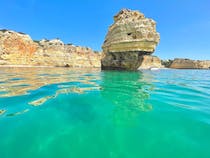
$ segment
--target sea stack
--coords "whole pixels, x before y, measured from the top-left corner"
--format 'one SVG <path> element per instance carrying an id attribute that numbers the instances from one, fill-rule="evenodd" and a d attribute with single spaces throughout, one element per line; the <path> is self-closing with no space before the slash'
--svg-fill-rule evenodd
<path id="1" fill-rule="evenodd" d="M 114 18 L 114 24 L 110 26 L 103 45 L 102 47 L 104 55 L 102 62 L 102 69 L 107 70 L 107 69 L 122 70 L 137 70 L 141 64 L 143 59 L 143 55 L 149 55 L 153 53 L 158 43 L 159 43 L 160 37 L 159 33 L 157 33 L 156 28 L 156 22 L 151 19 L 145 18 L 144 14 L 143 14 L 138 11 L 134 11 L 127 9 L 122 9 Z"/>

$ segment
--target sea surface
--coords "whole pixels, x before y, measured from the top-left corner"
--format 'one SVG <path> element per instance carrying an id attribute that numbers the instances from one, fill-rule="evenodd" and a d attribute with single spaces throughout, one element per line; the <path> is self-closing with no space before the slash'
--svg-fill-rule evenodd
<path id="1" fill-rule="evenodd" d="M 102 71 L 95 69 L 86 70 L 62 68 L 0 68 L 0 158 L 210 158 L 210 70 L 161 70 L 151 71 L 147 70 L 134 72 L 118 71 Z"/>

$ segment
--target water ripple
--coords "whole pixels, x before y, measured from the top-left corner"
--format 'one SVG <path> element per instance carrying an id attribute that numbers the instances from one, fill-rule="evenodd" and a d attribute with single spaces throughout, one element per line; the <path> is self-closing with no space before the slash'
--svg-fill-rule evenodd
<path id="1" fill-rule="evenodd" d="M 126 157 L 130 158 L 139 157 L 176 157 L 196 157 L 209 158 L 210 136 L 210 71 L 186 70 L 168 70 L 131 72 L 119 71 L 81 70 L 75 70 L 59 68 L 0 68 L 0 148 L 1 157 L 60 157 Z"/>
<path id="2" fill-rule="evenodd" d="M 27 105 L 38 106 L 48 103 L 52 100 L 56 100 L 59 96 L 66 95 L 84 95 L 90 92 L 100 92 L 101 96 L 119 109 L 132 112 L 157 110 L 155 109 L 161 109 L 163 105 L 169 107 L 175 107 L 188 110 L 199 111 L 205 113 L 210 113 L 210 71 L 187 70 L 167 70 L 153 71 L 131 72 L 122 72 L 112 71 L 100 72 L 100 70 L 75 70 L 59 68 L 1 68 L 0 85 L 0 102 L 6 102 L 10 105 L 0 105 L 1 115 L 13 110 L 15 111 L 11 105 L 12 104 L 17 100 L 20 105 L 24 105 L 23 107 L 27 109 Z M 25 109 L 20 109 L 18 111 L 22 111 Z M 122 106 L 124 105 L 130 105 L 128 106 Z"/>
<path id="3" fill-rule="evenodd" d="M 152 92 L 152 96 L 151 101 L 154 102 L 159 102 L 159 104 L 166 104 L 170 106 L 174 106 L 182 108 L 187 109 L 198 111 L 200 111 L 204 113 L 210 113 L 209 109 L 210 107 L 210 71 L 206 70 L 199 70 L 201 71 L 195 70 L 163 70 L 159 72 L 150 72 L 146 71 L 145 73 L 152 73 L 156 81 L 154 82 L 153 82 L 155 86 L 155 90 Z"/>

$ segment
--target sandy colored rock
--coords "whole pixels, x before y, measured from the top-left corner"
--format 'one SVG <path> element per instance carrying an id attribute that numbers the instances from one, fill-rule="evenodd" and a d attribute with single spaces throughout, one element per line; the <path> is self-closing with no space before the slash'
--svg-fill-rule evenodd
<path id="1" fill-rule="evenodd" d="M 142 69 L 159 68 L 163 68 L 164 67 L 161 63 L 161 59 L 155 56 L 148 55 L 144 55 L 143 57 L 142 55 L 142 60 L 141 64 L 139 68 Z"/>
<path id="2" fill-rule="evenodd" d="M 7 65 L 25 65 L 26 63 L 30 63 L 30 61 L 36 51 L 37 51 L 38 45 L 35 43 L 33 41 L 28 35 L 22 33 L 18 33 L 13 31 L 1 30 L 0 33 L 0 64 Z"/>
<path id="3" fill-rule="evenodd" d="M 134 11 L 126 9 L 122 9 L 114 18 L 114 24 L 110 26 L 103 45 L 102 47 L 103 49 L 104 57 L 102 60 L 102 69 L 122 69 L 135 70 L 141 65 L 140 60 L 141 62 L 141 56 L 146 54 L 150 54 L 154 52 L 156 47 L 159 42 L 160 38 L 159 33 L 156 32 L 156 24 L 154 20 L 146 18 L 143 14 L 138 11 Z"/>
<path id="4" fill-rule="evenodd" d="M 30 109 L 25 109 L 25 110 L 18 112 L 8 114 L 5 116 L 11 117 L 24 114 L 30 111 L 28 110 Z"/>
<path id="5" fill-rule="evenodd" d="M 5 110 L 1 110 L 0 108 L 0 115 L 2 115 L 7 111 Z"/>
<path id="6" fill-rule="evenodd" d="M 49 40 L 44 39 L 40 41 L 33 41 L 30 36 L 25 34 L 7 30 L 0 30 L 0 65 L 12 65 L 41 66 L 47 66 L 70 67 L 91 67 L 101 68 L 101 53 L 97 53 L 89 48 L 71 45 L 69 44 L 64 44 L 61 40 L 57 39 Z"/>
<path id="7" fill-rule="evenodd" d="M 55 96 L 47 96 L 42 98 L 41 98 L 37 100 L 30 102 L 27 104 L 34 106 L 39 106 L 43 104 L 50 99 L 54 97 Z"/>
<path id="8" fill-rule="evenodd" d="M 198 60 L 182 59 L 174 59 L 171 65 L 170 64 L 170 68 L 181 69 L 210 69 L 210 60 Z"/>

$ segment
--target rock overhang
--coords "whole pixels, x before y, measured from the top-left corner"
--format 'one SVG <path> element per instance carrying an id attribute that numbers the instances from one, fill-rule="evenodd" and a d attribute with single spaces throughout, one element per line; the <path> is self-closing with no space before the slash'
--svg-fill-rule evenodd
<path id="1" fill-rule="evenodd" d="M 142 13 L 138 11 L 134 11 L 127 9 L 122 9 L 118 14 L 114 16 L 114 23 L 110 26 L 104 42 L 102 47 L 104 55 L 104 57 L 102 60 L 102 69 L 118 69 L 133 70 L 137 70 L 139 65 L 140 65 L 142 60 L 141 56 L 147 54 L 152 54 L 154 51 L 160 40 L 160 34 L 156 30 L 156 22 L 152 19 L 146 18 Z"/>
<path id="2" fill-rule="evenodd" d="M 133 11 L 128 9 L 122 9 L 118 14 L 114 16 L 114 24 L 110 26 L 109 30 L 106 36 L 104 43 L 102 47 L 104 53 L 111 52 L 118 52 L 137 51 L 148 52 L 153 53 L 156 47 L 160 40 L 160 36 L 158 32 L 156 30 L 156 23 L 154 20 L 147 18 L 141 13 L 137 11 Z"/>

